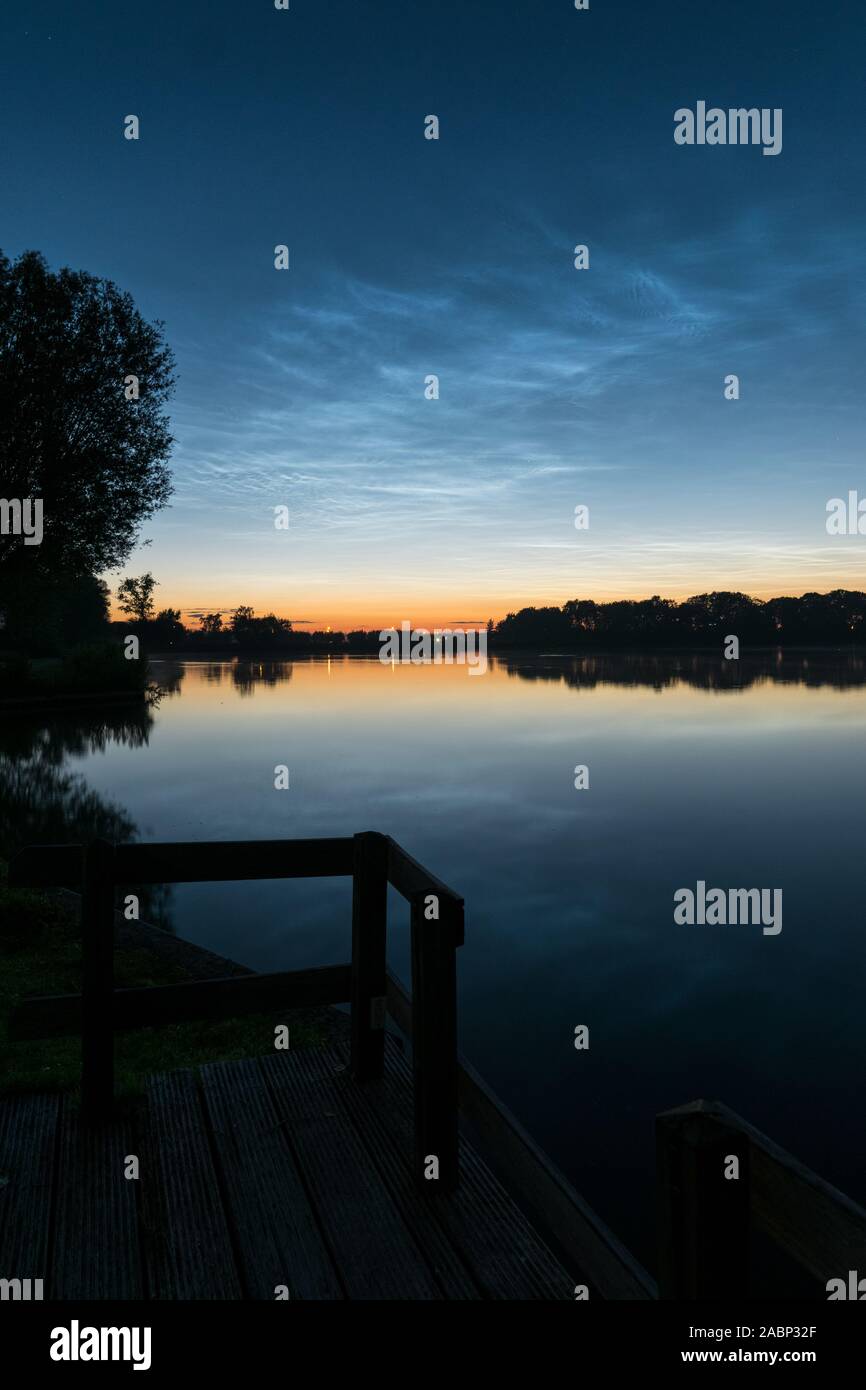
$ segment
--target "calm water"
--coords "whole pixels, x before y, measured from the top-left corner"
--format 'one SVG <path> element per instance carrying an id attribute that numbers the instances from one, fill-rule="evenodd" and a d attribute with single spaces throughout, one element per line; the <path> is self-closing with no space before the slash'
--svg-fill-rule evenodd
<path id="1" fill-rule="evenodd" d="M 866 1059 L 863 814 L 866 779 L 866 667 L 862 658 L 827 654 L 728 663 L 702 657 L 538 657 L 495 662 L 482 678 L 460 668 L 390 668 L 368 659 L 265 664 L 188 662 L 154 671 L 174 689 L 147 719 L 128 724 L 118 714 L 7 723 L 2 737 L 3 772 L 18 838 L 70 839 L 70 825 L 149 840 L 327 836 L 374 828 L 389 833 L 467 899 L 466 944 L 459 956 L 461 1048 L 620 1236 L 653 1265 L 653 1120 L 658 1111 L 702 1096 L 721 1099 L 852 1195 L 866 1199 L 864 1111 L 859 1089 Z M 164 906 L 178 933 L 261 970 L 337 962 L 349 956 L 350 885 L 344 880 L 176 887 Z M 756 926 L 676 926 L 672 893 L 701 879 L 710 886 L 782 888 L 784 930 L 773 938 Z M 408 980 L 406 910 L 394 899 L 390 963 Z M 590 790 L 574 790 L 574 765 L 589 765 Z M 290 767 L 290 790 L 273 789 L 276 764 Z M 577 1024 L 591 1028 L 588 1053 L 572 1046 Z"/>

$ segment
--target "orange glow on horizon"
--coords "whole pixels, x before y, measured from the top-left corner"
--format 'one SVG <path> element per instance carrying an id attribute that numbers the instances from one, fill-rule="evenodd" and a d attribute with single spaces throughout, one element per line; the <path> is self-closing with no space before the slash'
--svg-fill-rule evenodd
<path id="1" fill-rule="evenodd" d="M 612 590 L 601 587 L 592 594 L 576 582 L 570 592 L 516 593 L 506 599 L 467 598 L 465 592 L 394 600 L 393 594 L 341 599 L 325 605 L 321 599 L 301 598 L 288 609 L 284 592 L 248 592 L 242 601 L 249 604 L 257 617 L 271 613 L 292 620 L 298 632 L 399 629 L 402 622 L 409 621 L 414 628 L 436 629 L 464 625 L 486 625 L 490 618 L 495 622 L 525 607 L 560 607 L 571 598 L 591 599 L 599 603 L 650 598 L 654 594 L 680 602 L 693 595 L 716 590 L 740 591 L 762 600 L 783 596 L 798 597 L 808 592 L 826 593 L 835 589 L 857 589 L 866 585 L 850 575 L 784 583 L 752 584 L 697 581 L 687 585 L 680 584 L 649 592 L 640 587 Z M 185 626 L 195 630 L 199 625 L 189 610 L 212 612 L 222 609 L 224 624 L 230 624 L 230 603 L 216 601 L 213 605 L 195 605 L 203 589 L 217 589 L 218 580 L 205 584 L 197 583 L 194 590 L 164 582 L 155 594 L 155 612 L 167 608 L 179 609 Z M 125 619 L 113 601 L 110 615 L 113 622 Z"/>

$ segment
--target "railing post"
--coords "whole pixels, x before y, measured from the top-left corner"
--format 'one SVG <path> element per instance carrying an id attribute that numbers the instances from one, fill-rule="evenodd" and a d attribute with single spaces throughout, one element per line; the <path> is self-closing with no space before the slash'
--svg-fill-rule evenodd
<path id="1" fill-rule="evenodd" d="M 384 1031 L 386 1004 L 386 940 L 388 869 L 388 843 L 386 837 L 376 832 L 366 832 L 354 835 L 352 943 L 351 1042 L 351 1072 L 360 1081 L 382 1077 L 384 1065 Z"/>
<path id="2" fill-rule="evenodd" d="M 454 1190 L 458 1182 L 457 1008 L 456 1001 L 456 944 L 461 935 L 463 904 L 443 895 L 421 891 L 411 894 L 412 1009 L 413 1013 L 413 1079 L 415 1122 L 414 1147 L 415 1179 L 421 1189 L 430 1194 Z"/>
<path id="3" fill-rule="evenodd" d="M 109 1113 L 113 1100 L 114 1056 L 113 1020 L 114 883 L 114 847 L 104 840 L 95 840 L 86 847 L 84 857 L 82 918 L 82 1106 L 88 1120 L 97 1120 Z"/>
<path id="4" fill-rule="evenodd" d="M 748 1135 L 716 1118 L 703 1102 L 656 1116 L 659 1241 L 659 1295 L 661 1299 L 680 1300 L 740 1298 L 748 1293 L 750 1209 L 750 1144 Z"/>

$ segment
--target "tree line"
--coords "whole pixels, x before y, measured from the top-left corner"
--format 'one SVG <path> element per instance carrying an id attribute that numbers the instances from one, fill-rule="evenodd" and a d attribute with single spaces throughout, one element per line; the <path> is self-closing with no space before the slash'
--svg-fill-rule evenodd
<path id="1" fill-rule="evenodd" d="M 114 624 L 119 632 L 134 631 L 151 651 L 165 649 L 196 649 L 211 653 L 231 652 L 294 653 L 323 650 L 379 651 L 379 631 L 354 630 L 350 632 L 317 630 L 306 632 L 297 631 L 290 620 L 268 613 L 258 616 L 250 605 L 240 605 L 226 615 L 221 612 L 201 613 L 197 626 L 188 626 L 183 622 L 180 610 L 168 607 L 157 611 L 153 593 L 158 584 L 151 573 L 124 579 L 117 592 L 118 609 L 128 616 L 129 622 Z"/>
<path id="2" fill-rule="evenodd" d="M 15 262 L 0 253 L 0 491 L 5 499 L 41 499 L 44 531 L 38 544 L 28 545 L 4 523 L 0 528 L 0 649 L 55 654 L 108 636 L 109 590 L 101 575 L 121 569 L 138 541 L 141 527 L 167 503 L 172 491 L 168 463 L 172 442 L 166 406 L 175 385 L 174 361 L 160 322 L 146 323 L 129 296 L 110 281 L 66 268 L 52 273 L 40 253 L 27 250 Z M 489 644 L 506 649 L 713 646 L 730 633 L 753 645 L 858 643 L 866 640 L 866 598 L 861 591 L 836 590 L 761 601 L 739 592 L 707 592 L 679 602 L 659 597 L 605 602 L 575 598 L 559 606 L 525 607 L 488 626 Z M 379 651 L 379 631 L 297 632 L 289 621 L 242 605 L 228 614 L 202 614 L 197 628 L 186 627 L 177 608 L 154 609 L 152 574 L 123 580 L 117 595 L 121 611 L 137 623 L 150 646 L 273 651 L 336 650 Z"/>
<path id="3" fill-rule="evenodd" d="M 537 650 L 715 646 L 731 633 L 750 646 L 865 643 L 866 639 L 866 593 L 840 589 L 824 594 L 810 592 L 800 596 L 759 600 L 741 592 L 715 591 L 677 601 L 656 596 L 647 599 L 600 602 L 588 599 L 572 599 L 560 606 L 526 607 L 486 626 L 490 648 Z M 250 606 L 240 606 L 224 617 L 222 613 L 202 614 L 197 627 L 186 627 L 177 608 L 155 611 L 152 575 L 125 580 L 117 593 L 121 610 L 129 615 L 149 647 L 194 648 L 210 651 L 250 651 L 300 653 L 306 650 L 378 652 L 381 645 L 380 630 L 324 631 L 298 632 L 289 621 L 270 613 L 258 616 Z"/>
<path id="4" fill-rule="evenodd" d="M 492 630 L 495 644 L 509 648 L 563 646 L 570 649 L 662 646 L 679 647 L 716 645 L 731 633 L 751 646 L 856 643 L 866 641 L 866 593 L 839 589 L 826 593 L 809 592 L 798 597 L 784 596 L 761 600 L 736 591 L 712 591 L 678 601 L 655 596 L 646 599 L 599 602 L 589 599 L 573 599 L 558 607 L 528 607 L 509 614 Z"/>

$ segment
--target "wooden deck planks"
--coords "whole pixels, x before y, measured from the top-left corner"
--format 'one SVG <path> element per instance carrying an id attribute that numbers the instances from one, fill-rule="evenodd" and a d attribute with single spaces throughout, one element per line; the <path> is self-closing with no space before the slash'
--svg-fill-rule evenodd
<path id="1" fill-rule="evenodd" d="M 453 1245 L 460 1253 L 488 1300 L 573 1300 L 576 1280 L 567 1272 L 480 1157 L 466 1141 L 461 1139 L 460 1158 L 460 1186 L 455 1193 L 434 1197 L 435 1212 Z M 390 1134 L 394 1152 L 401 1153 L 411 1141 L 412 1085 L 410 1068 L 393 1036 L 386 1039 L 386 1071 L 377 1091 L 371 1087 L 364 1092 L 369 1104 L 376 1107 Z"/>
<path id="2" fill-rule="evenodd" d="M 368 1103 L 365 1093 L 378 1094 L 378 1080 L 358 1084 L 351 1075 L 349 1053 L 337 1047 L 328 1050 L 323 1060 L 326 1072 L 322 1084 L 337 1106 L 345 1108 L 384 1182 L 408 1230 L 421 1250 L 444 1297 L 450 1300 L 479 1300 L 482 1292 L 442 1228 L 427 1200 L 417 1192 L 411 1172 L 411 1142 L 396 1150 L 376 1108 Z"/>
<path id="3" fill-rule="evenodd" d="M 88 1127 L 72 1106 L 56 1097 L 32 1096 L 0 1102 L 0 1174 L 10 1180 L 0 1187 L 0 1278 L 44 1278 L 46 1299 L 274 1300 L 278 1286 L 287 1285 L 291 1300 L 572 1300 L 575 1283 L 472 1147 L 461 1141 L 461 1185 L 456 1193 L 417 1191 L 412 1170 L 412 1091 L 410 1070 L 394 1037 L 388 1037 L 383 1078 L 357 1083 L 348 1069 L 348 1046 L 307 1049 L 203 1067 L 199 1079 L 188 1069 L 150 1077 L 139 1119 Z M 125 1179 L 124 1162 L 133 1153 L 140 1159 L 140 1179 Z"/>
<path id="4" fill-rule="evenodd" d="M 237 1062 L 212 1064 L 201 1069 L 202 1089 L 214 1139 L 214 1150 L 242 1264 L 243 1280 L 250 1299 L 274 1300 L 276 1286 L 287 1285 L 290 1300 L 337 1300 L 345 1297 L 338 1274 L 317 1222 L 289 1144 L 256 1059 Z"/>
<path id="5" fill-rule="evenodd" d="M 119 1120 L 96 1127 L 88 1125 L 66 1100 L 60 1111 L 60 1141 L 51 1296 L 58 1299 L 139 1299 L 143 1297 L 142 1257 L 140 1249 L 137 1199 L 140 1180 L 124 1177 L 125 1158 L 132 1154 L 140 1157 L 130 1124 Z"/>
<path id="6" fill-rule="evenodd" d="M 443 1297 L 379 1172 L 328 1082 L 328 1070 L 333 1071 L 333 1056 L 329 1063 L 322 1049 L 307 1049 L 292 1053 L 278 1053 L 260 1061 L 292 1148 L 300 1165 L 349 1297 L 364 1300 L 433 1300 Z"/>
<path id="7" fill-rule="evenodd" d="M 52 1281 L 49 1269 L 52 1201 L 56 1136 L 60 1104 L 58 1096 L 33 1095 L 5 1100 L 0 1105 L 0 1203 L 0 1279 L 43 1279 L 45 1297 L 52 1297 Z"/>
<path id="8" fill-rule="evenodd" d="M 151 1298 L 176 1300 L 238 1299 L 244 1296 L 205 1125 L 204 1112 L 193 1073 L 186 1069 L 150 1077 L 147 1084 L 147 1127 L 142 1166 L 142 1198 L 146 1234 Z"/>

